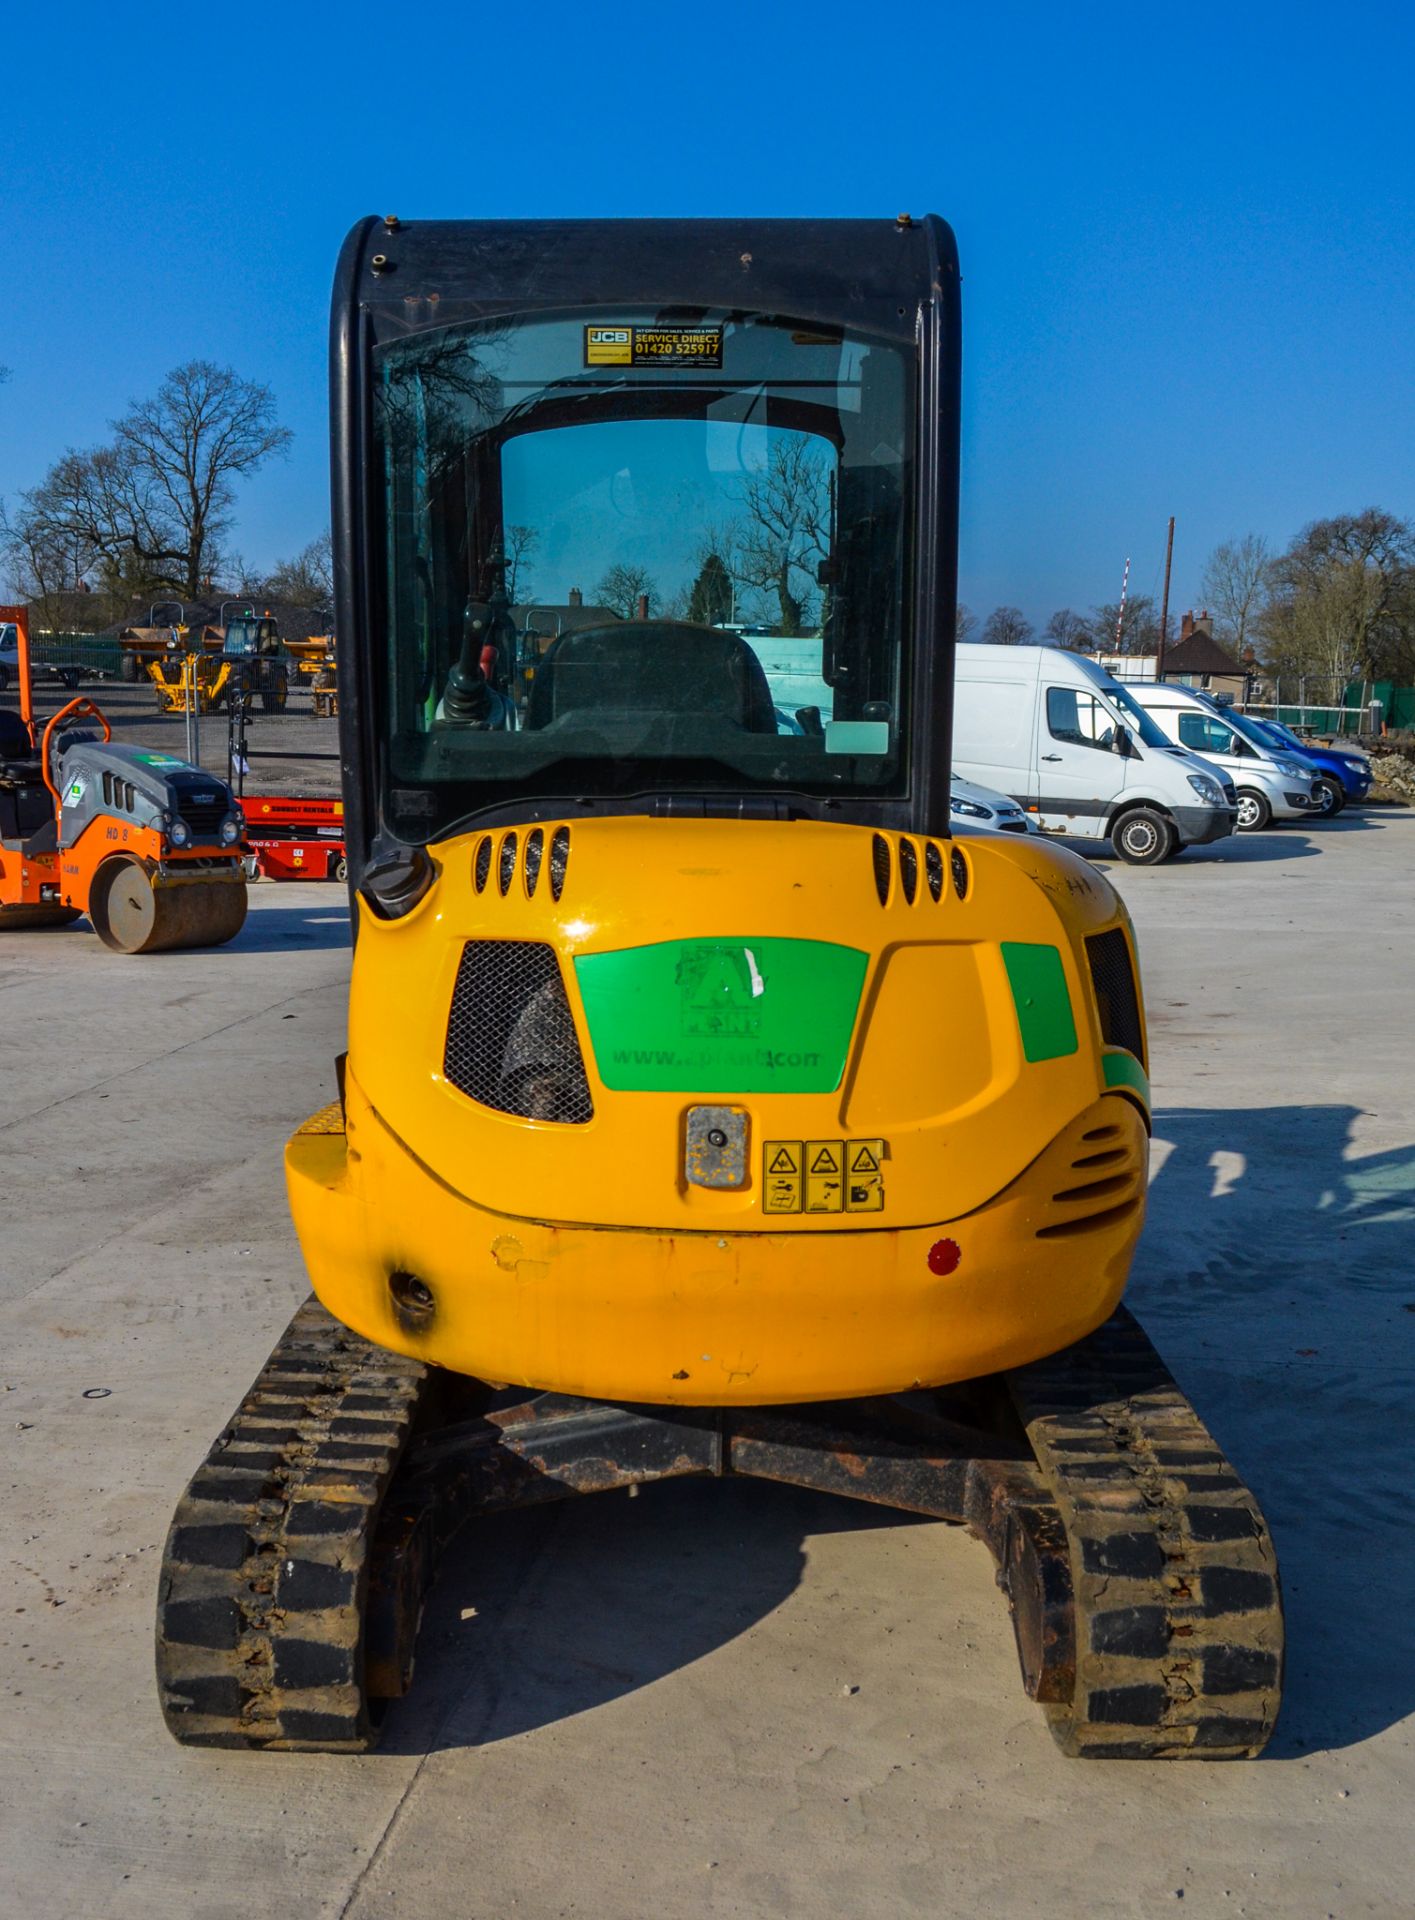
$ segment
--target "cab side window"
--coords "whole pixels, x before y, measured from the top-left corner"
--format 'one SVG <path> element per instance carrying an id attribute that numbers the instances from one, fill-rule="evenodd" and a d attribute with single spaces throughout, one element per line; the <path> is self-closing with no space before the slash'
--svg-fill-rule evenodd
<path id="1" fill-rule="evenodd" d="M 1053 739 L 1069 744 L 1109 751 L 1113 740 L 1113 723 L 1107 711 L 1092 694 L 1069 687 L 1049 687 L 1047 691 L 1046 706 L 1048 729 Z"/>
<path id="2" fill-rule="evenodd" d="M 1215 719 L 1196 712 L 1182 712 L 1179 717 L 1178 730 L 1180 745 L 1202 753 L 1219 754 L 1233 754 L 1235 737 L 1231 729 Z"/>

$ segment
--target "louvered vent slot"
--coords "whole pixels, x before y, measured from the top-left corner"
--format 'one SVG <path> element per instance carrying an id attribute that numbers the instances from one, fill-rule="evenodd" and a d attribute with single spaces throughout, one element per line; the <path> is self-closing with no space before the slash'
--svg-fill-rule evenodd
<path id="1" fill-rule="evenodd" d="M 882 906 L 888 902 L 892 872 L 892 857 L 888 841 L 877 833 L 873 838 L 873 871 L 879 901 Z"/>
<path id="2" fill-rule="evenodd" d="M 899 843 L 899 863 L 902 887 L 907 902 L 912 905 L 916 895 L 918 883 L 918 856 L 913 842 L 906 838 L 902 838 Z"/>
<path id="3" fill-rule="evenodd" d="M 1103 1039 L 1109 1045 L 1125 1048 L 1144 1062 L 1144 1040 L 1135 980 L 1128 944 L 1123 930 L 1118 927 L 1086 938 L 1086 946 Z"/>
<path id="4" fill-rule="evenodd" d="M 500 845 L 498 868 L 498 880 L 499 890 L 503 898 L 508 893 L 515 873 L 517 857 L 518 841 L 515 833 L 507 833 L 503 838 Z"/>
<path id="5" fill-rule="evenodd" d="M 563 890 L 567 871 L 570 847 L 570 829 L 564 825 L 556 828 L 551 837 L 549 862 L 552 899 L 558 902 Z"/>
<path id="6" fill-rule="evenodd" d="M 969 870 L 967 861 L 960 849 L 955 847 L 951 850 L 950 863 L 954 889 L 960 901 L 966 898 L 969 886 Z"/>
<path id="7" fill-rule="evenodd" d="M 528 897 L 534 897 L 542 863 L 544 847 L 544 836 L 541 829 L 535 828 L 527 838 L 523 869 L 525 888 Z"/>
<path id="8" fill-rule="evenodd" d="M 944 875 L 942 852 L 934 842 L 926 842 L 925 853 L 925 867 L 928 890 L 935 903 L 939 902 L 942 896 Z"/>
<path id="9" fill-rule="evenodd" d="M 538 942 L 468 941 L 464 946 L 453 994 L 444 1057 L 444 1073 L 449 1083 L 484 1106 L 526 1118 L 581 1125 L 592 1118 L 593 1109 L 579 1045 L 554 948 Z"/>
<path id="10" fill-rule="evenodd" d="M 1081 1236 L 1118 1223 L 1135 1212 L 1141 1203 L 1138 1197 L 1132 1197 L 1093 1213 L 1058 1222 L 1038 1229 L 1034 1237 L 1040 1239 L 1063 1239 Z"/>
<path id="11" fill-rule="evenodd" d="M 483 837 L 477 848 L 474 863 L 474 883 L 476 891 L 480 893 L 484 891 L 489 877 L 492 855 L 492 840 L 488 837 Z"/>

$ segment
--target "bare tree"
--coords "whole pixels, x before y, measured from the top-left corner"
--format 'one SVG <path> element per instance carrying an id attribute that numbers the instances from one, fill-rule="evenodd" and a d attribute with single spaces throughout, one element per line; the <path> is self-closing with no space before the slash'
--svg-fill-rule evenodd
<path id="1" fill-rule="evenodd" d="M 1090 637 L 1099 652 L 1132 655 L 1155 653 L 1158 647 L 1159 625 L 1152 596 L 1136 594 L 1128 597 L 1122 610 L 1118 604 L 1102 604 L 1094 608 L 1088 624 Z"/>
<path id="2" fill-rule="evenodd" d="M 0 556 L 11 592 L 34 609 L 36 627 L 43 631 L 79 630 L 74 623 L 82 618 L 84 628 L 96 629 L 104 625 L 109 605 L 105 597 L 92 596 L 92 606 L 75 604 L 87 591 L 86 575 L 96 560 L 93 551 L 81 544 L 72 544 L 32 511 L 25 496 L 21 496 L 21 507 L 12 518 L 0 501 Z"/>
<path id="3" fill-rule="evenodd" d="M 1030 642 L 1034 635 L 1034 629 L 1021 610 L 1013 606 L 1004 605 L 994 609 L 985 622 L 982 631 L 982 638 L 985 643 L 997 645 L 1024 645 Z"/>
<path id="4" fill-rule="evenodd" d="M 88 550 L 107 587 L 137 594 L 166 586 L 194 599 L 217 568 L 220 536 L 229 525 L 236 479 L 249 476 L 290 442 L 290 432 L 276 423 L 270 389 L 204 361 L 194 361 L 171 372 L 156 396 L 135 404 L 116 425 L 113 443 L 87 452 L 67 451 L 36 488 L 22 496 L 25 511 L 62 547 Z"/>
<path id="5" fill-rule="evenodd" d="M 333 593 L 332 542 L 327 529 L 292 558 L 279 561 L 255 590 L 274 600 L 305 608 L 322 608 L 330 602 Z M 246 593 L 250 588 L 243 586 L 237 590 Z"/>
<path id="6" fill-rule="evenodd" d="M 507 599 L 512 606 L 525 604 L 531 597 L 531 570 L 532 556 L 540 537 L 536 528 L 520 523 L 506 526 L 504 542 L 505 561 L 504 586 Z"/>
<path id="7" fill-rule="evenodd" d="M 1264 537 L 1250 532 L 1238 539 L 1222 542 L 1211 552 L 1201 578 L 1201 592 L 1205 605 L 1214 613 L 1216 637 L 1228 643 L 1241 661 L 1255 612 L 1262 601 L 1271 562 L 1271 551 Z"/>
<path id="8" fill-rule="evenodd" d="M 597 603 L 610 608 L 622 618 L 628 620 L 637 617 L 640 596 L 647 596 L 649 613 L 654 612 L 660 597 L 657 584 L 645 568 L 629 563 L 618 563 L 608 569 L 594 590 Z"/>
<path id="9" fill-rule="evenodd" d="M 1415 567 L 1415 527 L 1384 510 L 1372 507 L 1361 512 L 1308 523 L 1271 567 L 1270 592 L 1259 621 L 1270 664 L 1284 671 L 1324 675 L 1334 695 L 1357 674 L 1379 675 L 1385 664 L 1411 657 L 1412 571 Z"/>
<path id="10" fill-rule="evenodd" d="M 742 483 L 743 518 L 736 527 L 734 544 L 737 577 L 751 587 L 773 591 L 778 602 L 780 630 L 785 635 L 802 633 L 813 610 L 818 565 L 830 552 L 831 476 L 827 461 L 813 437 L 793 432 L 772 441 L 766 467 Z"/>
<path id="11" fill-rule="evenodd" d="M 1090 629 L 1086 618 L 1067 606 L 1052 612 L 1043 631 L 1044 640 L 1049 644 L 1065 649 L 1074 649 L 1080 644 L 1090 639 Z"/>
<path id="12" fill-rule="evenodd" d="M 228 551 L 222 557 L 220 564 L 221 576 L 225 586 L 233 590 L 236 597 L 247 597 L 258 598 L 265 594 L 269 576 L 266 571 L 248 560 L 237 551 Z"/>
<path id="13" fill-rule="evenodd" d="M 978 624 L 976 615 L 961 600 L 956 607 L 955 636 L 956 642 L 960 644 L 969 641 L 977 629 Z"/>
<path id="14" fill-rule="evenodd" d="M 277 422 L 271 389 L 208 361 L 194 360 L 170 373 L 155 397 L 134 404 L 116 426 L 116 449 L 133 485 L 162 508 L 178 531 L 181 559 L 181 587 L 193 598 L 212 570 L 220 533 L 229 525 L 235 480 L 253 474 L 273 455 L 285 452 L 293 435 Z"/>
<path id="15" fill-rule="evenodd" d="M 149 590 L 177 586 L 182 555 L 175 526 L 115 447 L 107 447 L 88 452 L 68 451 L 56 461 L 39 485 L 21 495 L 22 511 L 37 537 L 61 551 L 85 551 L 89 567 L 113 596 L 141 597 Z"/>

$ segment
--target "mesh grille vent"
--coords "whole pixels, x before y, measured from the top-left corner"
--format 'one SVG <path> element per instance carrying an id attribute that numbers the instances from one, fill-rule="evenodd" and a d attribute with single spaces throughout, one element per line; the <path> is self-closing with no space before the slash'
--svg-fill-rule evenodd
<path id="1" fill-rule="evenodd" d="M 912 905 L 916 896 L 918 881 L 918 863 L 917 852 L 913 843 L 908 838 L 901 838 L 898 849 L 901 880 L 906 901 Z"/>
<path id="2" fill-rule="evenodd" d="M 217 838 L 220 823 L 229 809 L 223 798 L 206 804 L 200 804 L 184 794 L 179 794 L 178 809 L 180 816 L 190 829 L 194 840 L 213 840 Z M 133 806 L 130 798 L 127 806 Z"/>
<path id="3" fill-rule="evenodd" d="M 950 863 L 953 885 L 959 900 L 966 899 L 969 886 L 969 871 L 967 862 L 961 851 L 956 846 L 951 850 Z"/>
<path id="4" fill-rule="evenodd" d="M 566 877 L 570 847 L 570 832 L 568 827 L 562 826 L 555 829 L 551 839 L 549 864 L 552 899 L 559 902 Z"/>
<path id="5" fill-rule="evenodd" d="M 504 897 L 509 891 L 515 872 L 517 857 L 518 841 L 515 832 L 505 835 L 501 841 L 498 865 L 498 884 L 500 893 Z"/>
<path id="6" fill-rule="evenodd" d="M 943 888 L 943 861 L 940 849 L 934 842 L 930 841 L 925 845 L 925 866 L 928 889 L 932 898 L 937 904 L 941 899 Z"/>
<path id="7" fill-rule="evenodd" d="M 537 828 L 532 831 L 527 840 L 523 868 L 525 888 L 528 897 L 534 897 L 542 862 L 544 845 L 544 836 L 541 829 Z"/>
<path id="8" fill-rule="evenodd" d="M 1118 927 L 1086 938 L 1086 946 L 1103 1039 L 1109 1045 L 1125 1048 L 1144 1062 L 1143 1034 L 1133 969 L 1125 933 Z"/>
<path id="9" fill-rule="evenodd" d="M 593 1108 L 574 1025 L 554 948 L 539 942 L 470 941 L 465 944 L 452 997 L 443 1067 L 448 1082 L 484 1106 L 526 1118 L 582 1125 L 592 1117 Z"/>
<path id="10" fill-rule="evenodd" d="M 882 906 L 887 903 L 891 881 L 892 859 L 889 844 L 881 835 L 877 834 L 873 837 L 872 853 L 874 877 L 879 901 Z"/>
<path id="11" fill-rule="evenodd" d="M 481 894 L 485 889 L 489 876 L 492 853 L 492 843 L 489 837 L 483 837 L 477 848 L 474 865 L 474 883 L 476 891 Z"/>

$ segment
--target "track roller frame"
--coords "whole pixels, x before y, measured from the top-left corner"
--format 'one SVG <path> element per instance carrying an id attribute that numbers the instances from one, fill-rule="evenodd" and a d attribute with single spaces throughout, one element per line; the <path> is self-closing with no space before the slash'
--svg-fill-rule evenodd
<path id="1" fill-rule="evenodd" d="M 1122 1310 L 1088 1340 L 1049 1360 L 957 1390 L 787 1408 L 699 1409 L 613 1405 L 548 1393 L 501 1392 L 436 1373 L 361 1341 L 308 1301 L 179 1504 L 164 1558 L 158 1621 L 158 1678 L 170 1730 L 189 1744 L 355 1751 L 374 1745 L 385 1704 L 408 1691 L 423 1603 L 445 1546 L 470 1518 L 520 1506 L 688 1475 L 747 1476 L 797 1485 L 962 1524 L 988 1547 L 1010 1608 L 1024 1689 L 1040 1705 L 1065 1752 L 1104 1757 L 1238 1757 L 1259 1752 L 1273 1728 L 1281 1675 L 1282 1620 L 1272 1550 L 1261 1514 L 1131 1317 Z"/>

